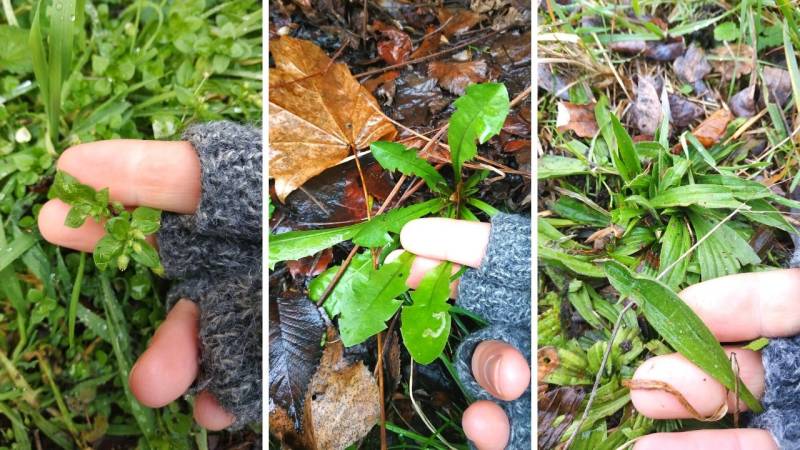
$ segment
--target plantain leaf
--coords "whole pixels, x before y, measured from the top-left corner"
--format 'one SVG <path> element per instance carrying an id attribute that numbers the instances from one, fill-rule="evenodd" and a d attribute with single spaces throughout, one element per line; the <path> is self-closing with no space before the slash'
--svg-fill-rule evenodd
<path id="1" fill-rule="evenodd" d="M 622 126 L 618 118 L 614 114 L 609 114 L 609 118 L 616 143 L 616 152 L 612 146 L 612 159 L 621 176 L 626 183 L 630 182 L 637 176 L 642 173 L 642 167 L 632 139 L 628 133 Z"/>
<path id="2" fill-rule="evenodd" d="M 386 328 L 385 322 L 395 313 L 403 302 L 395 299 L 408 290 L 406 283 L 414 256 L 404 251 L 397 260 L 384 265 L 379 269 L 370 272 L 367 278 L 353 280 L 351 297 L 340 304 L 339 330 L 344 346 L 349 347 L 358 344 Z"/>
<path id="3" fill-rule="evenodd" d="M 692 184 L 670 188 L 650 199 L 650 204 L 655 208 L 660 209 L 679 206 L 684 207 L 695 205 L 706 208 L 729 208 L 734 209 L 743 205 L 736 198 L 728 187 L 708 184 Z"/>
<path id="4" fill-rule="evenodd" d="M 425 160 L 419 157 L 414 149 L 410 149 L 401 144 L 392 142 L 379 141 L 374 143 L 370 146 L 372 154 L 381 166 L 387 170 L 399 170 L 403 175 L 413 176 L 417 176 L 424 180 L 430 189 L 435 192 L 443 194 L 449 194 L 449 190 L 447 182 L 443 176 L 429 163 Z"/>
<path id="5" fill-rule="evenodd" d="M 700 266 L 702 281 L 737 273 L 743 265 L 758 264 L 761 260 L 746 240 L 725 223 L 712 234 L 697 247 L 697 260 Z M 708 234 L 718 223 L 708 218 L 700 208 L 692 207 L 688 214 L 696 235 L 700 239 Z"/>
<path id="6" fill-rule="evenodd" d="M 500 132 L 510 108 L 508 94 L 505 85 L 498 83 L 481 83 L 468 86 L 465 94 L 454 102 L 456 110 L 450 118 L 448 133 L 448 143 L 450 147 L 451 157 L 454 172 L 459 182 L 461 178 L 461 169 L 464 162 L 469 160 L 477 154 L 477 146 L 476 141 L 481 144 Z"/>
<path id="7" fill-rule="evenodd" d="M 442 352 L 450 335 L 451 319 L 449 312 L 451 306 L 448 301 L 450 290 L 451 263 L 446 262 L 439 265 L 424 276 L 417 289 L 411 294 L 413 305 L 403 307 L 401 315 L 401 332 L 405 345 L 414 361 L 420 364 L 431 364 Z"/>
<path id="8" fill-rule="evenodd" d="M 660 270 L 665 270 L 673 264 L 675 265 L 665 274 L 665 279 L 664 283 L 674 290 L 677 290 L 685 278 L 686 273 L 690 258 L 685 256 L 679 263 L 675 264 L 676 261 L 688 251 L 691 245 L 691 237 L 688 229 L 679 216 L 672 216 L 668 224 L 662 240 L 662 244 L 659 262 Z"/>
<path id="9" fill-rule="evenodd" d="M 581 275 L 594 278 L 604 278 L 604 273 L 602 268 L 592 262 L 580 258 L 549 247 L 541 243 L 538 247 L 538 255 L 541 260 L 548 263 L 565 267 L 575 273 Z"/>
<path id="10" fill-rule="evenodd" d="M 590 169 L 587 163 L 579 159 L 555 155 L 544 155 L 538 159 L 537 168 L 537 177 L 539 180 L 562 177 L 589 173 Z"/>
<path id="11" fill-rule="evenodd" d="M 674 349 L 711 376 L 732 392 L 737 391 L 744 402 L 753 412 L 761 412 L 762 408 L 759 402 L 734 373 L 728 357 L 712 333 L 697 315 L 669 287 L 655 280 L 636 276 L 626 266 L 614 261 L 610 261 L 605 264 L 605 271 L 611 284 L 623 295 L 635 301 L 648 322 Z"/>

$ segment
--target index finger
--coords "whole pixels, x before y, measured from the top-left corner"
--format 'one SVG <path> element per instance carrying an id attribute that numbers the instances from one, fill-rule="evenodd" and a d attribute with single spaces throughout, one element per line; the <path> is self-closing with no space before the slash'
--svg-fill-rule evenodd
<path id="1" fill-rule="evenodd" d="M 764 337 L 780 337 L 791 336 L 800 333 L 800 269 L 784 269 L 770 271 L 739 274 L 722 277 L 691 286 L 684 290 L 679 295 L 703 321 L 721 342 L 738 342 Z"/>
<path id="2" fill-rule="evenodd" d="M 400 234 L 401 243 L 404 249 L 414 254 L 433 259 L 448 261 L 476 268 L 480 266 L 487 249 L 491 225 L 487 223 L 441 218 L 424 218 L 411 221 L 405 225 Z"/>
<path id="3" fill-rule="evenodd" d="M 146 206 L 187 215 L 195 211 L 199 202 L 201 190 L 201 171 L 199 158 L 189 142 L 181 141 L 112 140 L 81 144 L 70 148 L 63 152 L 57 163 L 58 169 L 72 175 L 82 183 L 89 185 L 96 189 L 109 188 L 110 198 L 129 206 Z"/>

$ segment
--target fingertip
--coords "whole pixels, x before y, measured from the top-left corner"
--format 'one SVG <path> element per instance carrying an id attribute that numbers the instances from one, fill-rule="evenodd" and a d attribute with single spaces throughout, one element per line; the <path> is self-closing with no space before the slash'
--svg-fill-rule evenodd
<path id="1" fill-rule="evenodd" d="M 416 242 L 416 238 L 418 234 L 420 234 L 421 227 L 424 227 L 424 219 L 417 219 L 407 222 L 401 230 L 400 235 L 400 242 L 402 247 L 407 248 L 415 246 Z"/>
<path id="2" fill-rule="evenodd" d="M 40 232 L 45 239 L 52 244 L 90 253 L 105 233 L 103 225 L 88 217 L 83 225 L 77 228 L 72 228 L 65 225 L 65 221 L 71 206 L 60 200 L 54 199 L 45 203 L 40 210 L 37 223 Z"/>
<path id="3" fill-rule="evenodd" d="M 404 250 L 400 249 L 390 252 L 386 257 L 384 263 L 387 264 L 393 262 L 398 259 L 401 254 L 404 253 Z"/>
<path id="4" fill-rule="evenodd" d="M 501 400 L 510 401 L 519 398 L 527 389 L 530 383 L 531 375 L 529 363 L 519 350 L 507 343 L 497 340 L 490 340 L 482 342 L 476 346 L 471 362 L 473 375 L 477 382 L 481 386 L 495 397 Z"/>
<path id="5" fill-rule="evenodd" d="M 214 396 L 210 393 L 206 391 L 202 391 L 196 396 L 193 416 L 196 422 L 201 426 L 211 431 L 218 431 L 226 428 L 232 425 L 235 421 L 235 416 L 229 413 L 222 408 Z"/>
<path id="6" fill-rule="evenodd" d="M 464 412 L 462 419 L 462 426 L 467 437 L 479 450 L 503 450 L 508 443 L 510 436 L 510 423 L 508 417 L 503 409 L 495 403 L 487 400 L 480 400 L 469 406 Z"/>
<path id="7" fill-rule="evenodd" d="M 172 309 L 155 334 L 150 345 L 137 361 L 129 375 L 129 385 L 133 394 L 142 405 L 153 408 L 165 406 L 181 396 L 191 385 L 197 375 L 198 367 L 198 342 L 197 344 L 199 310 L 193 302 L 181 299 Z"/>

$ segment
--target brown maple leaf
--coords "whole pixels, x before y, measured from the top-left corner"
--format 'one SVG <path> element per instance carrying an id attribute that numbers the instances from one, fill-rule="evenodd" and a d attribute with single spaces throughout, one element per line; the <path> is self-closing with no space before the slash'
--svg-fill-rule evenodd
<path id="1" fill-rule="evenodd" d="M 430 63 L 428 67 L 428 76 L 437 80 L 440 86 L 457 95 L 463 95 L 467 86 L 473 83 L 477 83 L 485 80 L 487 73 L 487 65 L 485 61 L 481 60 L 476 61 L 458 62 L 449 62 L 435 61 Z"/>
<path id="2" fill-rule="evenodd" d="M 308 180 L 328 168 L 335 165 L 353 151 L 362 149 L 379 140 L 393 140 L 397 130 L 380 110 L 376 101 L 369 91 L 357 82 L 345 64 L 332 62 L 322 49 L 309 41 L 282 36 L 270 42 L 270 50 L 276 67 L 269 70 L 269 154 L 270 176 L 275 179 L 275 191 L 280 201 Z"/>

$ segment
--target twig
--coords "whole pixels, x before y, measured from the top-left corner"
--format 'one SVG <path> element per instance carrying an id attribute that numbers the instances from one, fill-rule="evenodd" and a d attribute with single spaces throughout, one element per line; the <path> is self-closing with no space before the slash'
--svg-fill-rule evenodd
<path id="1" fill-rule="evenodd" d="M 589 412 L 597 394 L 598 389 L 617 334 L 620 330 L 625 313 L 636 303 L 630 301 L 621 311 L 616 321 L 602 359 L 600 367 L 595 379 L 586 407 L 574 431 L 564 446 L 564 450 L 568 450 L 579 433 L 581 428 L 588 417 Z M 728 221 L 732 219 L 745 205 L 741 205 L 718 223 L 675 261 L 662 271 L 655 279 L 658 280 L 666 274 L 678 263 L 689 255 L 703 242 Z"/>

